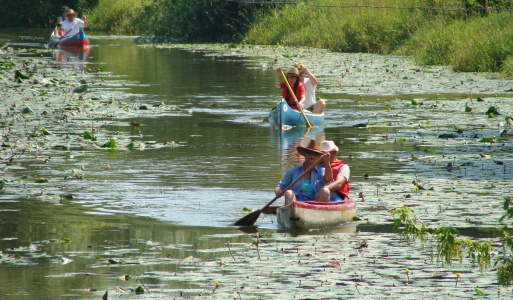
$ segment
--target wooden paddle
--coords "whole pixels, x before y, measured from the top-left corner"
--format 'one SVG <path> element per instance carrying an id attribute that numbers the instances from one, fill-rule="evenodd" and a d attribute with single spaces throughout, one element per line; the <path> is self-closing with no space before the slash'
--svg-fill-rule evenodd
<path id="1" fill-rule="evenodd" d="M 282 77 L 283 77 L 288 88 L 293 97 L 296 104 L 298 108 L 305 120 L 308 128 L 313 127 L 312 123 L 308 120 L 304 112 L 298 102 L 297 98 L 288 81 L 284 73 L 283 74 L 283 70 L 280 70 Z M 299 81 L 299 78 L 298 79 Z"/>
<path id="2" fill-rule="evenodd" d="M 320 158 L 303 173 L 290 184 L 278 195 L 274 198 L 267 204 L 261 209 L 250 213 L 236 222 L 235 223 L 234 225 L 239 226 L 245 226 L 254 225 L 262 211 L 266 210 L 267 208 L 279 198 L 284 195 L 284 193 L 288 190 L 300 180 L 314 168 L 322 161 L 322 155 Z"/>

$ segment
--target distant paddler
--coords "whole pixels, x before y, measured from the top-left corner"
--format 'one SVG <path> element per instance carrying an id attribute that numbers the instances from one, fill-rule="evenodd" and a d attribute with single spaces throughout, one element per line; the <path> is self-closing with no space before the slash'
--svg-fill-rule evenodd
<path id="1" fill-rule="evenodd" d="M 302 107 L 305 101 L 305 96 L 306 92 L 304 84 L 300 82 L 299 77 L 299 72 L 297 68 L 293 67 L 289 69 L 285 75 L 287 79 L 288 83 L 294 92 L 295 98 L 290 91 L 286 83 L 279 80 L 283 69 L 281 66 L 276 69 L 276 75 L 275 75 L 273 83 L 275 87 L 282 89 L 282 97 L 292 109 L 299 110 L 298 105 Z M 296 105 L 295 97 L 299 101 Z"/>
<path id="2" fill-rule="evenodd" d="M 67 14 L 67 19 L 63 22 L 62 26 L 62 30 L 65 34 L 64 38 L 65 37 L 69 37 L 78 34 L 81 28 L 84 28 L 89 26 L 89 25 L 84 14 L 82 17 L 82 19 L 78 18 L 76 18 L 77 14 L 73 9 L 70 9 Z"/>

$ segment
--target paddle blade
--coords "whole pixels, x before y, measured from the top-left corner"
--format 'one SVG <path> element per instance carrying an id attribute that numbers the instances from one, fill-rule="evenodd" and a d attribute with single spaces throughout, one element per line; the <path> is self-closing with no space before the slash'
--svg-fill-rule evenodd
<path id="1" fill-rule="evenodd" d="M 245 226 L 254 225 L 262 211 L 263 210 L 257 210 L 251 213 L 250 213 L 239 220 L 233 225 L 237 226 Z"/>

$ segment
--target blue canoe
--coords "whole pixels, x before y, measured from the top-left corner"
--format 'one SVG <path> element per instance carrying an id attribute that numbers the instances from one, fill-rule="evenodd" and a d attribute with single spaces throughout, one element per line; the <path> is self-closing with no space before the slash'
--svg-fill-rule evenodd
<path id="1" fill-rule="evenodd" d="M 51 47 L 55 47 L 57 45 L 61 46 L 65 46 L 82 47 L 90 45 L 89 39 L 88 38 L 82 28 L 80 31 L 76 34 L 72 36 L 64 37 L 63 38 L 55 37 L 52 32 L 52 34 L 50 38 L 49 46 Z"/>
<path id="2" fill-rule="evenodd" d="M 282 101 L 275 107 L 271 111 L 268 116 L 269 121 L 271 126 L 279 126 L 282 130 L 284 126 L 307 126 L 304 118 L 300 111 L 292 109 L 286 102 L 283 98 Z M 323 125 L 324 121 L 324 113 L 318 114 L 314 114 L 307 110 L 303 110 L 303 111 L 310 122 L 315 126 Z"/>

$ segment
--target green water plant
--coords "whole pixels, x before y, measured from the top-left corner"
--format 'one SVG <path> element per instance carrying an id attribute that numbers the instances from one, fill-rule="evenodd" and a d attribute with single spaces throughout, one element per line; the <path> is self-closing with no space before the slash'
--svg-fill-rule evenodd
<path id="1" fill-rule="evenodd" d="M 436 253 L 432 253 L 432 259 L 436 256 L 438 262 L 442 262 L 442 264 L 451 265 L 454 259 L 461 263 L 465 256 L 471 259 L 471 264 L 477 264 L 481 272 L 490 265 L 494 249 L 490 241 L 485 241 L 481 242 L 468 239 L 458 239 L 459 230 L 451 226 L 436 228 L 434 235 Z M 430 235 L 423 222 L 417 219 L 413 211 L 408 208 L 406 204 L 403 207 L 397 208 L 392 211 L 391 215 L 398 217 L 393 220 L 394 224 L 394 230 L 397 231 L 402 227 L 400 234 L 406 241 L 412 241 L 419 240 L 424 243 Z M 513 250 L 513 238 L 510 243 Z M 510 263 L 513 265 L 513 259 Z"/>
<path id="2" fill-rule="evenodd" d="M 394 209 L 390 216 L 397 217 L 394 221 L 394 231 L 398 231 L 402 227 L 400 234 L 405 240 L 409 241 L 413 241 L 418 239 L 423 242 L 425 241 L 425 238 L 429 233 L 425 226 L 425 224 L 417 219 L 414 214 L 413 211 L 408 208 L 407 204 L 404 204 L 402 207 Z"/>
<path id="3" fill-rule="evenodd" d="M 503 251 L 501 257 L 498 258 L 496 265 L 498 266 L 497 273 L 497 279 L 499 283 L 503 286 L 508 286 L 512 285 L 513 281 L 513 238 L 511 235 L 511 230 L 506 224 L 502 229 L 501 236 L 500 240 L 501 240 Z M 513 217 L 513 197 L 505 197 L 503 204 L 504 215 L 498 220 L 502 223 L 505 218 L 510 219 Z"/>

